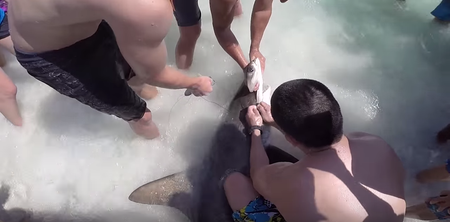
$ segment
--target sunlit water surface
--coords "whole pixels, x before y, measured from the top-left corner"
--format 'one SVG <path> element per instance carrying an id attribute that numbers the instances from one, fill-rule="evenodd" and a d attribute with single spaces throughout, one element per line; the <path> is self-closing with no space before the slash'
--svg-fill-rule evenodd
<path id="1" fill-rule="evenodd" d="M 184 169 L 206 151 L 226 108 L 243 78 L 238 66 L 226 55 L 218 44 L 213 33 L 208 1 L 200 0 L 203 17 L 203 31 L 197 46 L 194 64 L 189 74 L 211 75 L 216 81 L 214 92 L 206 98 L 183 97 L 183 90 L 160 90 L 160 96 L 147 102 L 162 133 L 161 139 L 150 141 L 135 137 L 124 121 L 102 114 L 57 93 L 45 85 L 28 76 L 13 58 L 5 69 L 19 88 L 18 98 L 25 124 L 22 128 L 16 128 L 0 117 L 0 182 L 4 188 L 9 187 L 9 197 L 4 207 L 8 210 L 16 208 L 33 211 L 36 216 L 48 221 L 90 221 L 101 218 L 110 221 L 123 221 L 131 215 L 150 221 L 182 221 L 180 215 L 170 209 L 140 205 L 128 201 L 127 197 L 137 187 L 147 182 Z M 429 13 L 439 2 L 435 0 L 398 2 L 394 0 L 297 1 L 291 0 L 285 4 L 274 2 L 273 15 L 265 34 L 261 50 L 267 59 L 264 79 L 274 88 L 288 80 L 299 78 L 312 78 L 321 81 L 330 87 L 342 106 L 346 131 L 363 131 L 380 135 L 391 144 L 402 160 L 408 172 L 407 185 L 407 205 L 415 204 L 449 186 L 445 183 L 419 186 L 414 180 L 415 173 L 431 166 L 442 164 L 449 155 L 449 145 L 438 146 L 434 139 L 437 131 L 450 122 L 450 86 L 449 64 L 450 28 L 434 23 Z M 249 24 L 252 1 L 243 1 L 244 15 L 233 23 L 233 29 L 246 53 L 250 42 Z M 169 52 L 169 63 L 174 64 L 174 49 L 178 34 L 175 22 L 166 40 Z M 301 153 L 289 146 L 278 133 L 273 133 L 273 142 L 301 157 Z M 6 214 L 0 213 L 4 222 L 16 222 L 20 212 Z M 0 193 L 0 199 L 5 199 L 8 195 Z"/>

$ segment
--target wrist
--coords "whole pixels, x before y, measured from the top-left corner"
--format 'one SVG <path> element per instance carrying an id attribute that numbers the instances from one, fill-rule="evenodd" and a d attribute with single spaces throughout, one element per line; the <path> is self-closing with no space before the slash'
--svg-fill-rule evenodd
<path id="1" fill-rule="evenodd" d="M 252 135 L 258 136 L 262 134 L 262 126 L 254 125 L 255 126 L 251 126 L 248 132 L 251 136 Z"/>
<path id="2" fill-rule="evenodd" d="M 254 43 L 251 43 L 250 52 L 259 52 L 259 47 L 260 49 L 259 45 L 260 46 L 258 42 L 258 44 Z"/>
<path id="3" fill-rule="evenodd" d="M 196 77 L 187 77 L 189 78 L 188 83 L 188 87 L 186 88 L 198 88 L 200 84 L 200 78 Z"/>
<path id="4" fill-rule="evenodd" d="M 252 133 L 250 133 L 254 136 L 260 136 L 262 134 L 260 129 L 253 129 Z"/>

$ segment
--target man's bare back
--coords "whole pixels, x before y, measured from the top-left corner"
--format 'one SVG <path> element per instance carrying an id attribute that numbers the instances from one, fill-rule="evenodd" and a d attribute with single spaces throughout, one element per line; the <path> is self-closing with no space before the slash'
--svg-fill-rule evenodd
<path id="1" fill-rule="evenodd" d="M 98 0 L 64 1 L 66 0 L 38 0 L 34 1 L 18 0 L 14 0 L 9 5 L 11 30 L 16 48 L 28 52 L 41 52 L 59 49 L 73 44 L 94 34 L 101 21 L 105 20 L 110 24 L 122 16 L 126 16 L 148 12 L 146 17 L 140 19 L 155 20 L 155 18 L 162 16 L 171 21 L 171 8 L 169 0 L 149 1 L 124 1 L 114 0 L 110 1 Z M 166 32 L 164 24 L 152 29 L 165 37 Z M 128 8 L 130 13 L 126 12 Z"/>
<path id="2" fill-rule="evenodd" d="M 266 168 L 269 173 L 266 178 L 272 178 L 269 183 L 262 185 L 267 193 L 260 193 L 266 198 L 272 201 L 287 221 L 331 221 L 336 222 L 371 221 L 375 222 L 384 221 L 388 222 L 402 221 L 406 205 L 403 190 L 404 170 L 401 162 L 389 145 L 378 137 L 363 133 L 354 133 L 349 135 L 336 144 L 336 148 L 305 156 L 302 160 L 294 164 L 286 163 L 279 163 Z"/>
<path id="3" fill-rule="evenodd" d="M 202 96 L 212 91 L 212 80 L 207 77 L 189 77 L 166 65 L 166 57 L 167 53 L 164 39 L 170 27 L 173 18 L 170 0 L 131 0 L 127 1 L 111 0 L 82 0 L 76 1 L 54 0 L 37 0 L 33 1 L 15 0 L 10 4 L 10 26 L 12 39 L 15 45 L 18 61 L 27 70 L 29 74 L 63 94 L 79 101 L 99 111 L 116 116 L 128 122 L 133 130 L 139 135 L 151 139 L 160 135 L 145 102 L 136 95 L 146 99 L 152 99 L 157 93 L 155 86 L 174 89 L 190 88 L 195 96 Z"/>

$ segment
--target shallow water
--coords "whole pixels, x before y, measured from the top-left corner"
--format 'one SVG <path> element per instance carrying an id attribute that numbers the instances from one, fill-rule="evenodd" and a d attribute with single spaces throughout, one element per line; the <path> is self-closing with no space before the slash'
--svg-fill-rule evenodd
<path id="1" fill-rule="evenodd" d="M 233 96 L 243 78 L 238 66 L 221 49 L 213 34 L 208 1 L 200 0 L 203 16 L 203 31 L 197 46 L 194 64 L 190 73 L 212 76 L 216 83 L 214 92 L 206 98 L 183 97 L 183 90 L 160 90 L 160 96 L 147 104 L 162 132 L 160 140 L 148 141 L 135 137 L 126 123 L 116 118 L 99 113 L 75 101 L 62 96 L 43 84 L 33 79 L 10 57 L 10 63 L 5 69 L 19 88 L 18 97 L 25 123 L 24 127 L 17 129 L 0 117 L 0 182 L 3 188 L 9 187 L 10 194 L 4 207 L 8 210 L 19 208 L 32 211 L 43 221 L 93 221 L 100 218 L 114 218 L 107 221 L 125 221 L 119 216 L 132 215 L 151 221 L 181 221 L 180 216 L 169 209 L 139 205 L 128 201 L 127 197 L 137 187 L 147 182 L 183 169 L 197 160 L 207 148 L 222 115 L 226 114 L 224 108 Z M 273 15 L 264 37 L 261 50 L 267 58 L 265 80 L 274 88 L 285 81 L 296 78 L 314 78 L 329 86 L 341 104 L 344 114 L 346 131 L 363 131 L 380 135 L 391 144 L 402 160 L 408 172 L 407 185 L 408 206 L 420 202 L 427 197 L 437 194 L 449 184 L 418 185 L 412 177 L 420 170 L 443 163 L 450 156 L 449 145 L 439 146 L 434 141 L 436 132 L 450 122 L 450 86 L 449 64 L 450 28 L 433 23 L 429 12 L 440 2 L 436 0 L 398 2 L 393 0 L 290 1 L 284 5 L 274 1 Z M 233 23 L 233 29 L 243 48 L 247 52 L 250 41 L 249 24 L 252 1 L 243 1 L 244 15 Z M 174 49 L 178 34 L 175 22 L 166 40 L 170 64 L 174 63 Z M 279 134 L 273 133 L 273 142 L 301 156 L 300 152 L 289 147 Z M 0 219 L 6 222 L 16 222 L 15 216 L 0 214 Z M 0 192 L 0 203 L 9 196 Z"/>

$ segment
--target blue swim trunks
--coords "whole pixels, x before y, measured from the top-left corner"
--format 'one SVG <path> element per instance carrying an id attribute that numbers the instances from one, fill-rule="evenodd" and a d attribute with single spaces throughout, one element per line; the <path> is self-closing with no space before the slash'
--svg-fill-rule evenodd
<path id="1" fill-rule="evenodd" d="M 434 213 L 436 217 L 440 220 L 445 220 L 450 218 L 450 215 L 448 211 L 450 208 L 447 208 L 441 212 L 438 211 L 439 205 L 437 204 L 430 204 L 428 200 L 426 203 L 426 204 L 428 208 L 432 212 Z M 450 174 L 450 160 L 449 158 L 446 162 L 446 169 Z M 434 197 L 432 199 L 436 198 L 438 197 Z"/>
<path id="2" fill-rule="evenodd" d="M 254 200 L 250 202 L 247 206 L 238 211 L 234 212 L 232 216 L 235 222 L 285 222 L 285 220 L 279 212 L 274 204 L 260 196 Z"/>

